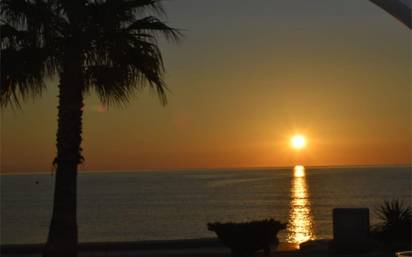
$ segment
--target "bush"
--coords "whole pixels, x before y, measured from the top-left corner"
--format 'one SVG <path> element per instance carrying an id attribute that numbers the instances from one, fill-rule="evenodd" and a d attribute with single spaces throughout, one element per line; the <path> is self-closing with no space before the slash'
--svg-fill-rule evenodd
<path id="1" fill-rule="evenodd" d="M 412 233 L 412 208 L 404 203 L 398 200 L 393 200 L 391 201 L 386 201 L 380 206 L 376 210 L 376 214 L 380 222 L 380 223 L 371 228 L 372 236 L 381 241 L 390 245 L 396 244 L 397 245 L 407 246 L 411 247 Z"/>
<path id="2" fill-rule="evenodd" d="M 277 236 L 278 232 L 286 228 L 286 223 L 281 223 L 273 219 L 264 220 L 240 223 L 208 223 L 208 229 L 215 232 L 220 240 L 231 249 L 233 255 L 238 256 L 252 256 L 257 251 L 263 249 L 267 255 L 270 253 L 270 246 L 272 245 L 277 246 L 279 242 Z"/>

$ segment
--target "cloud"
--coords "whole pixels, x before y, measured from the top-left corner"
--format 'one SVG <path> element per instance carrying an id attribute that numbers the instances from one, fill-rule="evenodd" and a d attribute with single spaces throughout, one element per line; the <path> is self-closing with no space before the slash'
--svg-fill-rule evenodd
<path id="1" fill-rule="evenodd" d="M 102 104 L 99 104 L 94 106 L 94 111 L 98 112 L 99 113 L 104 113 L 108 111 L 108 107 L 107 106 Z"/>
<path id="2" fill-rule="evenodd" d="M 106 113 L 108 111 L 108 107 L 106 105 L 102 104 L 95 104 L 91 106 L 85 106 L 84 109 L 85 112 L 91 112 L 102 113 Z"/>

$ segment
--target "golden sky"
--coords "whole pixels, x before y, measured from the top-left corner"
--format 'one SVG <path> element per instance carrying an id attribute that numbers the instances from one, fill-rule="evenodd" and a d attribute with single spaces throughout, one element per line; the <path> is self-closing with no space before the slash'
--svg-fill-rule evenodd
<path id="1" fill-rule="evenodd" d="M 87 96 L 84 118 L 83 150 L 86 160 L 81 170 L 124 170 L 198 168 L 315 165 L 407 164 L 412 162 L 411 93 L 411 33 L 406 27 L 367 1 L 349 0 L 285 1 L 197 1 L 175 0 L 166 2 L 167 20 L 176 27 L 184 29 L 185 38 L 177 45 L 162 43 L 167 70 L 166 80 L 171 91 L 168 106 L 162 107 L 153 92 L 146 91 L 136 95 L 126 108 L 101 106 L 93 93 Z M 48 91 L 40 98 L 23 104 L 21 110 L 2 109 L 1 126 L 1 172 L 50 172 L 55 152 L 55 140 L 57 116 L 57 81 L 50 81 Z M 295 133 L 305 134 L 309 145 L 298 153 L 289 147 L 289 138 Z"/>

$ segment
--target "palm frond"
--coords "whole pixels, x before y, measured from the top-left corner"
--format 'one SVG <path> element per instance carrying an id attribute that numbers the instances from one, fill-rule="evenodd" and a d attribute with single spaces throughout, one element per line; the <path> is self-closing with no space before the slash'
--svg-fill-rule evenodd
<path id="1" fill-rule="evenodd" d="M 54 72 L 55 65 L 48 60 L 49 55 L 45 49 L 35 48 L 23 48 L 18 50 L 9 48 L 1 50 L 1 77 L 0 100 L 0 105 L 4 106 L 15 103 L 19 104 L 20 99 L 23 100 L 30 96 L 35 97 L 40 96 L 45 88 L 44 78 L 48 76 L 51 76 Z"/>
<path id="2" fill-rule="evenodd" d="M 32 96 L 40 95 L 45 86 L 43 81 L 46 77 L 62 71 L 63 59 L 66 46 L 74 42 L 82 53 L 85 59 L 82 69 L 87 82 L 86 89 L 94 88 L 104 103 L 118 103 L 127 102 L 132 93 L 147 86 L 156 91 L 162 103 L 166 104 L 166 86 L 163 78 L 165 71 L 161 52 L 158 46 L 158 39 L 162 37 L 176 41 L 183 35 L 153 15 L 165 13 L 159 0 L 4 0 L 0 2 L 1 26 L 2 33 L 1 38 L 2 69 L 1 104 L 5 104 Z M 77 35 L 76 41 L 70 41 L 73 36 L 73 30 Z"/>
<path id="3" fill-rule="evenodd" d="M 132 11 L 133 14 L 138 15 L 145 12 L 146 10 L 152 11 L 158 14 L 165 15 L 165 12 L 161 4 L 161 0 L 111 0 L 106 2 L 115 2 L 121 6 L 124 10 L 128 10 Z"/>
<path id="4" fill-rule="evenodd" d="M 33 37 L 30 42 L 39 46 L 44 43 L 46 38 L 59 33 L 61 34 L 65 23 L 66 23 L 65 19 L 60 15 L 52 1 L 39 1 L 11 0 L 3 0 L 0 5 L 3 24 L 8 24 L 13 27 L 30 32 Z"/>
<path id="5" fill-rule="evenodd" d="M 138 36 L 139 35 L 150 33 L 152 35 L 160 35 L 172 40 L 177 41 L 182 37 L 182 33 L 180 31 L 169 26 L 155 17 L 151 16 L 149 16 L 144 18 L 137 20 L 130 24 L 127 28 L 130 32 L 136 32 Z"/>
<path id="6" fill-rule="evenodd" d="M 127 102 L 132 92 L 137 91 L 147 86 L 156 91 L 162 104 L 166 104 L 166 87 L 163 77 L 165 71 L 161 52 L 157 44 L 157 38 L 164 37 L 171 40 L 177 40 L 181 37 L 181 33 L 152 15 L 137 19 L 135 12 L 140 9 L 149 7 L 155 9 L 160 7 L 159 1 L 150 0 L 130 1 L 119 1 L 111 0 L 103 2 L 97 2 L 91 5 L 91 15 L 85 36 L 90 37 L 89 46 L 86 52 L 86 67 L 85 71 L 89 89 L 94 87 L 102 101 L 106 104 Z"/>
<path id="7" fill-rule="evenodd" d="M 93 22 L 99 24 L 110 24 L 115 26 L 118 25 L 132 22 L 142 15 L 145 15 L 151 11 L 158 14 L 164 14 L 164 11 L 160 3 L 160 1 L 156 0 L 107 0 L 105 1 L 89 1 L 85 7 L 89 15 L 88 18 L 93 19 Z"/>
<path id="8" fill-rule="evenodd" d="M 45 88 L 44 79 L 55 74 L 59 68 L 59 58 L 63 37 L 61 29 L 63 29 L 65 21 L 55 13 L 54 6 L 51 1 L 45 1 L 5 0 L 0 3 L 2 20 L 1 23 L 1 76 L 0 105 L 4 106 L 24 100 L 29 96 L 35 97 L 40 95 Z"/>
<path id="9" fill-rule="evenodd" d="M 33 6 L 33 4 L 28 1 L 24 0 L 4 0 L 0 2 L 0 13 L 3 20 L 15 26 L 18 26 L 23 27 L 27 25 L 27 20 L 31 13 L 31 10 Z"/>
<path id="10" fill-rule="evenodd" d="M 114 46 L 109 50 L 104 59 L 102 54 L 97 54 L 90 63 L 94 63 L 86 70 L 86 76 L 88 83 L 88 88 L 94 87 L 102 101 L 107 104 L 127 102 L 132 92 L 136 90 L 138 91 L 148 85 L 157 92 L 162 104 L 166 104 L 167 101 L 165 96 L 166 86 L 162 78 L 164 71 L 163 61 L 161 56 L 160 51 L 156 45 L 145 42 L 138 44 L 137 40 L 134 45 L 123 46 L 121 47 Z"/>

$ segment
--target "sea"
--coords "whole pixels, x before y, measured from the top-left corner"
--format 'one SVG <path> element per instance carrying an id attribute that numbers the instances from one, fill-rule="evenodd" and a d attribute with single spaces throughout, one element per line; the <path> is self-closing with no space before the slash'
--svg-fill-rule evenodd
<path id="1" fill-rule="evenodd" d="M 80 242 L 132 241 L 207 238 L 216 236 L 206 228 L 208 222 L 240 222 L 272 218 L 288 224 L 286 229 L 277 234 L 281 241 L 302 242 L 311 239 L 332 238 L 332 209 L 339 207 L 360 207 L 369 208 L 371 225 L 380 222 L 375 211 L 384 201 L 399 200 L 410 205 L 412 201 L 412 170 L 411 166 L 381 167 L 309 167 L 298 166 L 287 168 L 231 169 L 118 172 L 80 172 L 78 176 L 78 225 Z M 0 175 L 1 191 L 1 232 L 0 244 L 12 244 L 41 243 L 46 241 L 51 215 L 55 175 L 51 172 L 46 174 Z"/>

